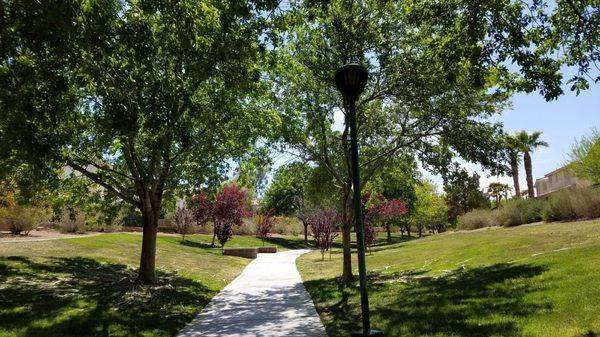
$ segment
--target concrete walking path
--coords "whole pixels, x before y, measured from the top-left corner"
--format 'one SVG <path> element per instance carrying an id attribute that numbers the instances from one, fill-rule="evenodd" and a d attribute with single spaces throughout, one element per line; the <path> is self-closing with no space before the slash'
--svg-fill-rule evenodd
<path id="1" fill-rule="evenodd" d="M 308 293 L 305 289 L 295 265 L 296 258 L 310 250 L 292 250 L 273 254 L 258 254 L 257 258 L 247 265 L 241 274 L 217 295 L 212 300 L 194 320 L 180 332 L 179 337 L 249 337 L 253 336 L 268 337 L 288 336 L 293 337 L 326 337 L 327 335 Z"/>

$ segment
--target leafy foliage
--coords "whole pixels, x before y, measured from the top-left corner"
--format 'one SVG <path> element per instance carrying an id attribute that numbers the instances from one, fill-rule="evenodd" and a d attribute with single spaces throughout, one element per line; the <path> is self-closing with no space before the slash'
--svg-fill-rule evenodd
<path id="1" fill-rule="evenodd" d="M 571 172 L 578 177 L 588 180 L 596 184 L 600 184 L 600 132 L 594 130 L 590 136 L 584 137 L 580 140 L 573 147 L 569 158 L 571 162 L 568 167 Z"/>
<path id="2" fill-rule="evenodd" d="M 177 208 L 177 209 L 173 217 L 173 221 L 175 225 L 176 230 L 182 237 L 182 241 L 185 241 L 185 236 L 191 232 L 193 226 L 195 221 L 193 212 L 185 206 L 181 206 Z"/>
<path id="3" fill-rule="evenodd" d="M 276 5 L 269 1 L 253 1 L 230 3 L 193 0 L 174 2 L 99 0 L 85 1 L 69 0 L 57 5 L 6 1 L 1 15 L 2 39 L 0 50 L 0 131 L 4 141 L 0 147 L 2 168 L 16 167 L 25 162 L 44 172 L 69 166 L 103 188 L 107 192 L 140 209 L 145 227 L 139 278 L 144 283 L 154 283 L 156 227 L 165 196 L 184 188 L 219 184 L 233 159 L 241 158 L 261 138 L 269 135 L 269 127 L 278 118 L 263 104 L 266 87 L 261 84 L 260 72 L 267 53 L 262 35 L 266 28 L 262 12 Z"/>
<path id="4" fill-rule="evenodd" d="M 446 176 L 444 182 L 444 196 L 448 209 L 448 217 L 450 222 L 454 224 L 456 223 L 458 216 L 462 215 L 474 209 L 483 208 L 489 208 L 490 204 L 487 197 L 480 188 L 479 180 L 479 176 L 475 173 L 471 175 L 464 169 L 455 166 L 449 175 Z"/>
<path id="5" fill-rule="evenodd" d="M 316 210 L 307 217 L 306 221 L 310 226 L 312 235 L 315 241 L 316 248 L 318 248 L 322 254 L 322 258 L 324 261 L 324 255 L 326 251 L 330 251 L 333 240 L 337 237 L 337 225 L 339 221 L 338 213 L 334 210 Z"/>
<path id="6" fill-rule="evenodd" d="M 398 158 L 390 158 L 389 164 L 384 167 L 375 174 L 367 183 L 363 191 L 372 195 L 380 195 L 387 200 L 398 199 L 402 201 L 409 212 L 412 209 L 416 200 L 416 186 L 421 183 L 421 174 L 418 169 L 416 161 L 413 157 L 401 154 Z"/>
<path id="7" fill-rule="evenodd" d="M 64 175 L 59 184 L 51 187 L 53 193 L 45 193 L 45 199 L 51 204 L 53 212 L 53 220 L 62 223 L 71 222 L 77 217 L 80 221 L 79 229 L 82 230 L 86 227 L 90 229 L 109 231 L 119 225 L 119 217 L 125 213 L 127 204 L 112 193 L 107 192 L 88 179 L 75 175 L 72 172 Z"/>
<path id="8" fill-rule="evenodd" d="M 202 226 L 213 220 L 214 202 L 208 198 L 208 194 L 204 189 L 193 196 L 192 199 L 194 203 L 192 210 L 194 218 L 197 224 Z"/>
<path id="9" fill-rule="evenodd" d="M 416 191 L 417 200 L 414 206 L 414 210 L 410 215 L 409 223 L 416 227 L 420 236 L 422 236 L 424 229 L 428 229 L 433 233 L 438 232 L 442 232 L 446 229 L 448 221 L 447 212 L 448 214 L 448 208 L 443 198 L 439 196 L 434 185 L 426 181 L 423 182 L 423 183 L 417 186 Z"/>
<path id="10" fill-rule="evenodd" d="M 508 194 L 510 190 L 510 187 L 506 184 L 498 182 L 491 182 L 488 187 L 487 190 L 488 195 L 495 200 L 495 207 L 500 207 L 502 198 L 508 199 Z"/>
<path id="11" fill-rule="evenodd" d="M 264 247 L 264 241 L 268 238 L 271 231 L 275 223 L 275 218 L 269 213 L 264 213 L 266 214 L 262 214 L 258 215 L 257 226 L 257 236 L 261 238 Z"/>
<path id="12" fill-rule="evenodd" d="M 11 234 L 20 235 L 28 235 L 30 231 L 36 228 L 41 222 L 46 221 L 50 218 L 50 210 L 44 204 L 29 204 L 24 205 L 19 203 L 18 196 L 19 192 L 17 187 L 9 181 L 8 180 L 0 182 L 0 219 L 8 223 Z"/>
<path id="13" fill-rule="evenodd" d="M 516 226 L 536 222 L 542 220 L 543 209 L 546 203 L 542 200 L 526 198 L 528 199 L 517 199 L 508 201 L 501 209 L 499 209 L 496 215 L 497 224 L 501 226 Z"/>
<path id="14" fill-rule="evenodd" d="M 488 209 L 476 209 L 459 216 L 458 215 L 457 224 L 457 228 L 460 230 L 472 230 L 489 227 L 497 225 L 496 212 Z"/>
<path id="15" fill-rule="evenodd" d="M 305 203 L 307 186 L 312 172 L 311 168 L 307 164 L 300 162 L 292 162 L 292 163 L 279 167 L 275 173 L 272 181 L 265 193 L 261 207 L 266 210 L 278 215 L 290 215 L 301 211 Z"/>
<path id="16" fill-rule="evenodd" d="M 534 198 L 520 199 L 515 199 L 507 201 L 502 207 L 496 210 L 482 209 L 474 210 L 458 217 L 458 228 L 467 230 L 493 226 L 503 226 L 507 227 L 514 226 L 536 222 L 543 220 L 548 221 L 571 221 L 579 219 L 591 219 L 600 217 L 600 194 L 598 190 L 587 188 L 573 188 L 552 193 L 547 199 Z"/>
<path id="17" fill-rule="evenodd" d="M 429 4 L 419 3 L 406 7 L 396 2 L 354 2 L 340 0 L 321 5 L 308 0 L 294 3 L 286 21 L 290 28 L 282 37 L 272 80 L 276 84 L 277 108 L 284 119 L 280 133 L 287 146 L 287 150 L 325 170 L 337 189 L 343 236 L 345 260 L 343 274 L 345 280 L 351 279 L 350 250 L 350 228 L 351 182 L 349 163 L 349 125 L 336 126 L 336 118 L 346 116 L 348 111 L 334 85 L 333 70 L 350 61 L 358 61 L 368 68 L 370 76 L 366 91 L 357 103 L 357 115 L 362 185 L 366 184 L 380 171 L 400 157 L 417 158 L 432 171 L 443 172 L 455 157 L 460 156 L 470 161 L 474 161 L 493 171 L 504 170 L 498 163 L 504 158 L 500 125 L 486 121 L 488 117 L 502 110 L 508 95 L 498 84 L 498 69 L 481 61 L 489 54 L 481 53 L 481 36 L 466 36 L 464 7 L 444 2 L 436 11 L 453 13 L 441 20 L 430 12 Z M 487 25 L 484 20 L 475 24 Z"/>
<path id="18" fill-rule="evenodd" d="M 233 234 L 233 227 L 242 225 L 244 217 L 248 217 L 252 214 L 249 204 L 247 193 L 235 183 L 230 183 L 223 186 L 216 194 L 213 200 L 209 199 L 206 191 L 202 191 L 192 197 L 195 202 L 193 210 L 194 217 L 198 224 L 204 225 L 210 221 L 213 223 L 213 246 L 215 237 L 218 239 L 222 247 L 230 240 Z"/>
<path id="19" fill-rule="evenodd" d="M 388 241 L 391 241 L 391 226 L 398 223 L 401 218 L 407 213 L 408 209 L 402 200 L 396 199 L 387 200 L 382 197 L 378 198 L 374 198 L 375 201 L 371 203 L 370 207 L 366 208 L 364 213 L 365 241 L 368 244 L 373 244 L 376 239 L 376 232 L 374 226 L 375 224 L 382 225 L 386 228 L 388 235 Z"/>

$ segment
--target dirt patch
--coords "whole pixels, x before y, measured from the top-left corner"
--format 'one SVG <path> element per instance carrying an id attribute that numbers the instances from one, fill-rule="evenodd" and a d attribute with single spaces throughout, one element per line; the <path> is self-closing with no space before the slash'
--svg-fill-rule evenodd
<path id="1" fill-rule="evenodd" d="M 0 243 L 7 242 L 34 241 L 42 241 L 58 239 L 66 238 L 81 237 L 99 235 L 102 233 L 96 233 L 74 234 L 70 233 L 68 234 L 64 234 L 57 231 L 41 230 L 35 230 L 30 232 L 28 236 L 22 235 L 14 235 L 9 232 L 0 232 Z"/>

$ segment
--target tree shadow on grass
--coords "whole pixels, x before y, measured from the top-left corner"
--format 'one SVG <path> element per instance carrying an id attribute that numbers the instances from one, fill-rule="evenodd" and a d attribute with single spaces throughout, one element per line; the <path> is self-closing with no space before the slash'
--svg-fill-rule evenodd
<path id="1" fill-rule="evenodd" d="M 191 241 L 186 239 L 187 240 L 181 240 L 180 239 L 179 244 L 190 247 L 208 249 L 212 249 L 217 248 L 217 246 L 213 246 L 208 243 L 195 241 Z"/>
<path id="2" fill-rule="evenodd" d="M 265 245 L 274 244 L 287 249 L 296 249 L 313 248 L 314 246 L 310 240 L 309 240 L 308 244 L 304 242 L 303 238 L 291 239 L 288 237 L 269 237 L 265 239 Z"/>
<path id="3" fill-rule="evenodd" d="M 87 258 L 53 258 L 34 260 L 21 257 L 0 258 L 0 280 L 4 280 L 0 288 L 0 331 L 17 332 L 24 336 L 173 336 L 205 306 L 214 293 L 199 282 L 172 274 L 158 273 L 160 283 L 156 286 L 142 286 L 136 283 L 137 271 L 118 264 L 103 263 Z"/>
<path id="4" fill-rule="evenodd" d="M 549 303 L 533 303 L 524 300 L 527 294 L 540 290 L 539 286 L 533 284 L 532 279 L 546 271 L 546 267 L 535 265 L 496 264 L 492 266 L 457 270 L 437 278 L 427 277 L 418 272 L 403 274 L 375 276 L 370 280 L 371 312 L 375 328 L 383 329 L 386 336 L 466 336 L 470 337 L 491 336 L 520 336 L 517 320 L 536 313 L 553 309 Z M 305 284 L 318 306 L 318 310 L 333 321 L 326 325 L 330 336 L 346 336 L 348 332 L 360 328 L 360 308 L 357 289 L 339 286 L 336 280 L 315 280 Z"/>

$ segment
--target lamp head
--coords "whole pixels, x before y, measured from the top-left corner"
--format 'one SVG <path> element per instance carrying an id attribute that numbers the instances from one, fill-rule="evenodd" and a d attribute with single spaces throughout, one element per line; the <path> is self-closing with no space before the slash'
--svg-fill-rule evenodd
<path id="1" fill-rule="evenodd" d="M 338 69 L 335 74 L 335 81 L 338 89 L 347 100 L 356 100 L 364 90 L 368 79 L 368 71 L 362 66 L 355 63 L 351 63 L 343 66 Z"/>

